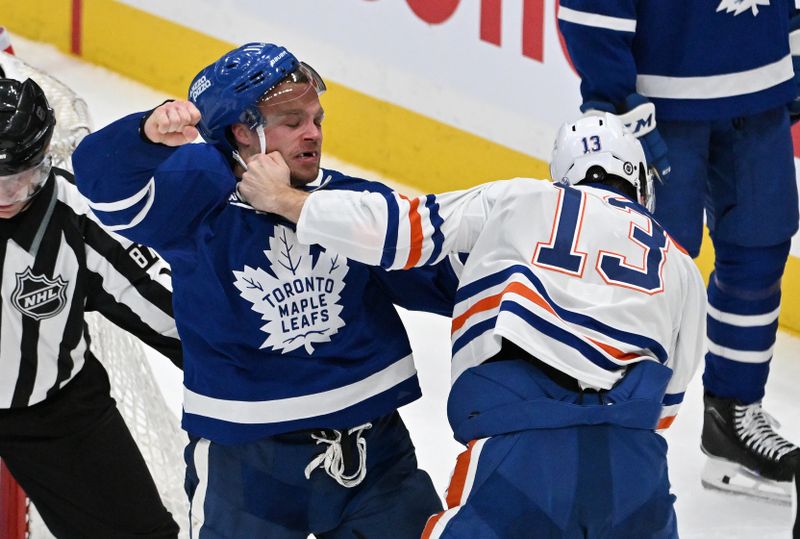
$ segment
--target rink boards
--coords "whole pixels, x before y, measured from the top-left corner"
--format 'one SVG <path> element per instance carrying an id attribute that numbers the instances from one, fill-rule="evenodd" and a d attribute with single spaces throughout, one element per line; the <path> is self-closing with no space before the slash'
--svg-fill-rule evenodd
<path id="1" fill-rule="evenodd" d="M 231 3 L 202 0 L 158 3 L 147 0 L 29 0 L 25 2 L 0 0 L 1 23 L 14 33 L 46 43 L 181 98 L 194 74 L 216 57 L 244 41 L 271 41 L 283 44 L 320 70 L 330 86 L 322 102 L 327 110 L 325 150 L 332 155 L 426 193 L 468 187 L 483 181 L 520 176 L 548 178 L 546 160 L 557 124 L 575 115 L 578 104 L 578 80 L 563 54 L 555 27 L 554 0 L 522 0 L 501 11 L 501 2 L 363 0 L 345 3 L 308 0 L 274 3 L 240 0 Z M 796 239 L 784 280 L 781 326 L 800 334 L 800 250 Z M 698 264 L 707 277 L 714 254 L 707 238 Z"/>

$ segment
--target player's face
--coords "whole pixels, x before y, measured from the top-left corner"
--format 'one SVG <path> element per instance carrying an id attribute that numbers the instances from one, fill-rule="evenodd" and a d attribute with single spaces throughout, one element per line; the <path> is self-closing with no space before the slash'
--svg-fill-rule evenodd
<path id="1" fill-rule="evenodd" d="M 6 205 L 0 205 L 0 219 L 9 219 L 17 215 L 23 210 L 27 203 L 27 201 Z"/>
<path id="2" fill-rule="evenodd" d="M 39 190 L 49 174 L 52 162 L 48 156 L 43 162 L 27 170 L 12 175 L 0 176 L 0 219 L 8 219 L 14 217 L 24 209 L 34 194 Z"/>
<path id="3" fill-rule="evenodd" d="M 317 178 L 320 164 L 322 141 L 322 124 L 324 113 L 317 94 L 311 85 L 286 82 L 278 86 L 276 90 L 284 90 L 285 99 L 280 97 L 270 99 L 260 105 L 260 110 L 265 120 L 265 132 L 267 151 L 279 151 L 290 168 L 292 184 L 303 185 Z"/>

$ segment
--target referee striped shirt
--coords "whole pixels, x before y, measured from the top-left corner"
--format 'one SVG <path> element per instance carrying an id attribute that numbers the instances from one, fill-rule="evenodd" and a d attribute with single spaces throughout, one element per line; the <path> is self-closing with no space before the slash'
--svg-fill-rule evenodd
<path id="1" fill-rule="evenodd" d="M 26 407 L 47 399 L 76 376 L 91 353 L 88 329 L 84 319 L 85 312 L 96 311 L 171 359 L 179 368 L 183 362 L 172 312 L 169 271 L 166 265 L 148 249 L 103 229 L 76 188 L 71 173 L 54 168 L 46 184 L 27 209 L 11 219 L 0 219 L 0 262 L 2 270 L 0 324 L 0 409 Z"/>

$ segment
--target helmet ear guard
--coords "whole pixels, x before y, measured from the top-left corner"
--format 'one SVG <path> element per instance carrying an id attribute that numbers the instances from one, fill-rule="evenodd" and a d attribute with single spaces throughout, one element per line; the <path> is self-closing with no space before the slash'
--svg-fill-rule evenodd
<path id="1" fill-rule="evenodd" d="M 568 185 L 575 185 L 586 180 L 593 181 L 601 181 L 597 168 L 602 170 L 602 178 L 613 176 L 620 178 L 634 187 L 637 197 L 637 201 L 651 211 L 655 208 L 652 179 L 647 169 L 645 154 L 640 142 L 627 130 L 617 116 L 608 113 L 597 115 L 585 116 L 572 123 L 566 123 L 560 128 L 554 145 L 550 166 L 551 175 L 554 181 Z"/>

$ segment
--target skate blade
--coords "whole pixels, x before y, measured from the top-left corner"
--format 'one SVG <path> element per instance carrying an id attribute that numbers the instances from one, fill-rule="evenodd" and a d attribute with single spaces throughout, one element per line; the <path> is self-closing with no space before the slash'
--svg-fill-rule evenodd
<path id="1" fill-rule="evenodd" d="M 794 487 L 793 482 L 780 482 L 764 478 L 736 463 L 716 458 L 708 457 L 701 475 L 701 483 L 703 487 L 729 493 L 743 495 L 779 505 L 791 506 L 793 501 Z"/>

